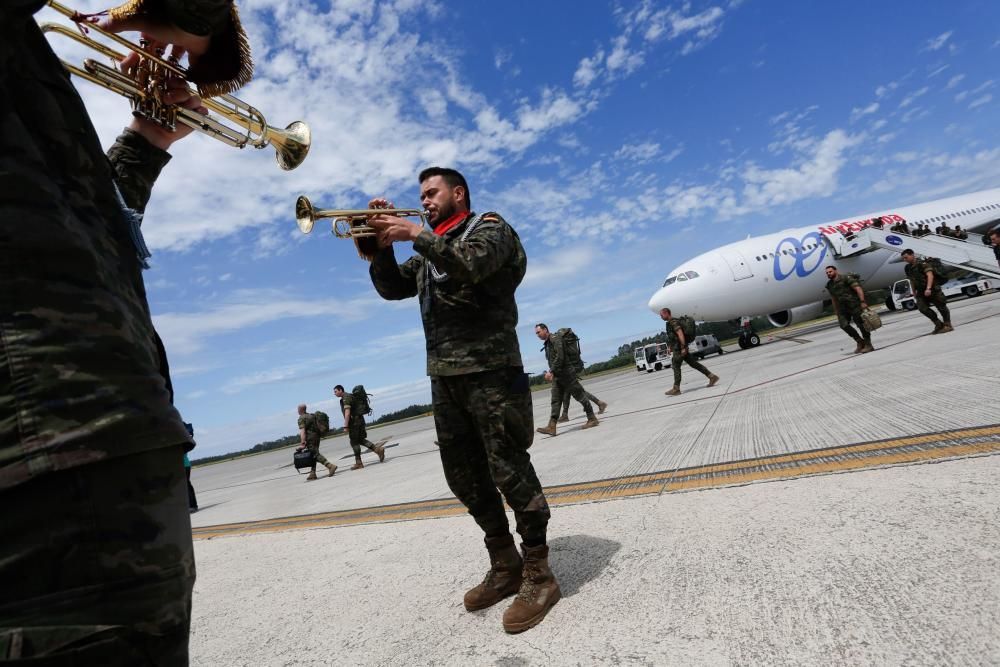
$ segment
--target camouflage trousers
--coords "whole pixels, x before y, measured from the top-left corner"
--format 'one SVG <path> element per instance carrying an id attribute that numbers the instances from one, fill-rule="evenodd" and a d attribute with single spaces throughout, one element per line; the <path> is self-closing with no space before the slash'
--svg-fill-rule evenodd
<path id="1" fill-rule="evenodd" d="M 922 290 L 917 294 L 914 295 L 919 312 L 938 325 L 939 321 L 937 316 L 931 308 L 931 306 L 935 306 L 941 314 L 941 319 L 945 322 L 950 323 L 950 312 L 947 306 L 947 300 L 940 288 L 933 288 L 929 297 L 925 297 Z"/>
<path id="2" fill-rule="evenodd" d="M 361 447 L 363 446 L 374 452 L 374 445 L 371 441 L 367 440 L 366 424 L 363 418 L 352 418 L 348 424 L 348 431 L 349 441 L 355 457 L 360 457 L 361 453 Z"/>
<path id="3" fill-rule="evenodd" d="M 0 493 L 3 510 L 0 533 L 0 663 L 41 665 L 187 665 L 191 599 L 195 571 L 182 445 L 115 458 L 42 476 Z"/>
<path id="4" fill-rule="evenodd" d="M 565 401 L 567 408 L 570 396 L 581 403 L 588 418 L 594 416 L 593 409 L 591 405 L 590 395 L 586 392 L 576 375 L 564 375 L 562 376 L 554 376 L 551 393 L 551 411 L 550 418 L 554 420 L 559 417 L 561 409 Z"/>
<path id="5" fill-rule="evenodd" d="M 465 506 L 487 536 L 507 535 L 510 530 L 502 499 L 514 510 L 517 530 L 526 544 L 533 545 L 544 543 L 550 511 L 528 453 L 534 436 L 531 396 L 526 376 L 520 366 L 510 368 L 453 376 L 431 376 L 431 382 L 434 417 L 443 469 L 450 489 Z"/>
<path id="6" fill-rule="evenodd" d="M 572 397 L 571 393 L 567 391 L 568 392 L 563 392 L 562 411 L 564 414 L 568 412 L 570 401 Z M 596 405 L 600 401 L 597 397 L 589 393 L 584 387 L 584 393 L 588 402 Z"/>
<path id="7" fill-rule="evenodd" d="M 838 311 L 838 322 L 841 329 L 857 342 L 871 343 L 871 333 L 865 328 L 863 320 L 861 316 L 862 310 L 859 302 L 856 306 L 850 307 L 846 307 L 842 304 Z M 856 331 L 851 325 L 852 321 L 857 328 Z"/>
<path id="8" fill-rule="evenodd" d="M 306 446 L 312 453 L 315 459 L 315 463 L 319 465 L 328 466 L 329 462 L 319 451 L 320 444 L 318 440 L 316 441 L 307 441 Z M 313 467 L 315 471 L 315 464 Z"/>
<path id="9" fill-rule="evenodd" d="M 673 381 L 675 386 L 680 386 L 682 377 L 681 368 L 681 363 L 687 363 L 689 366 L 707 376 L 711 375 L 709 370 L 693 357 L 689 354 L 682 355 L 679 350 L 675 350 L 672 355 L 672 359 Z"/>

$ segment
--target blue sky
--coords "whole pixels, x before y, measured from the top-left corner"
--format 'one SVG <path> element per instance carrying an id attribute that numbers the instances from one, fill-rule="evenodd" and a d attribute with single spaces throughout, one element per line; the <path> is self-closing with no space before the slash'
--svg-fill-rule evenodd
<path id="1" fill-rule="evenodd" d="M 331 386 L 365 383 L 378 413 L 429 400 L 422 333 L 416 301 L 382 302 L 369 284 L 366 265 L 349 242 L 333 239 L 323 226 L 303 237 L 293 223 L 294 199 L 305 193 L 320 207 L 363 208 L 370 197 L 385 195 L 402 207 L 418 207 L 416 175 L 425 165 L 455 166 L 468 176 L 475 210 L 498 210 L 519 232 L 529 255 L 529 272 L 519 292 L 522 352 L 527 369 L 537 373 L 545 364 L 531 325 L 572 326 L 581 336 L 586 361 L 606 360 L 621 343 L 661 329 L 644 304 L 672 267 L 701 252 L 745 237 L 998 185 L 1000 154 L 995 108 L 1000 40 L 1000 5 L 988 2 L 914 3 L 686 2 L 438 2 L 426 0 L 316 2 L 265 0 L 239 3 L 255 52 L 257 78 L 239 93 L 279 127 L 299 118 L 313 126 L 313 151 L 301 168 L 285 173 L 274 165 L 270 149 L 248 155 L 198 135 L 176 145 L 147 210 L 144 230 L 154 255 L 146 279 L 154 319 L 169 351 L 179 410 L 196 427 L 197 456 L 236 450 L 294 432 L 298 402 L 335 412 Z M 79 86 L 106 145 L 128 121 L 125 101 L 80 82 Z"/>

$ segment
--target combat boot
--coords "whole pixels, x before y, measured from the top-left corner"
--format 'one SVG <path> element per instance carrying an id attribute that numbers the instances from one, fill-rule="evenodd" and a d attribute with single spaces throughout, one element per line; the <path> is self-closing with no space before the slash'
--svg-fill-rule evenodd
<path id="1" fill-rule="evenodd" d="M 557 423 L 555 419 L 550 419 L 548 425 L 545 427 L 535 429 L 539 433 L 548 435 L 553 436 L 557 436 Z"/>
<path id="2" fill-rule="evenodd" d="M 940 333 L 946 333 L 954 331 L 953 327 L 950 322 L 944 322 L 940 331 Z"/>
<path id="3" fill-rule="evenodd" d="M 934 329 L 931 333 L 932 335 L 942 333 L 946 325 L 939 321 L 934 322 Z"/>
<path id="4" fill-rule="evenodd" d="M 522 583 L 516 599 L 503 615 L 503 627 L 507 633 L 518 633 L 533 627 L 542 621 L 549 610 L 561 598 L 561 591 L 548 563 L 548 545 L 529 547 L 522 545 L 524 556 L 524 565 Z"/>
<path id="5" fill-rule="evenodd" d="M 317 477 L 315 468 L 313 468 L 310 472 L 306 479 L 306 481 L 313 481 L 318 479 Z"/>
<path id="6" fill-rule="evenodd" d="M 603 414 L 609 405 L 603 401 L 599 400 L 597 401 L 598 409 L 598 414 Z"/>
<path id="7" fill-rule="evenodd" d="M 874 351 L 874 349 L 870 341 L 866 341 L 863 346 L 861 350 L 861 353 L 867 353 L 873 351 Z"/>
<path id="8" fill-rule="evenodd" d="M 864 345 L 864 341 L 861 339 L 857 339 L 856 342 L 856 347 L 854 351 L 854 354 L 859 354 L 863 352 Z"/>
<path id="9" fill-rule="evenodd" d="M 710 387 L 714 386 L 719 381 L 719 377 L 718 376 L 714 374 L 710 374 L 708 377 L 709 382 L 707 386 Z"/>
<path id="10" fill-rule="evenodd" d="M 337 466 L 336 465 L 331 463 L 327 463 L 326 466 L 328 470 L 328 477 L 332 477 L 336 471 L 337 470 Z"/>
<path id="11" fill-rule="evenodd" d="M 557 422 L 562 423 L 569 422 L 568 411 L 564 411 L 558 419 Z"/>
<path id="12" fill-rule="evenodd" d="M 665 395 L 669 396 L 673 396 L 680 395 L 681 391 L 678 385 L 674 385 L 671 389 L 665 392 Z"/>
<path id="13" fill-rule="evenodd" d="M 580 428 L 585 429 L 592 428 L 598 426 L 600 423 L 596 416 L 591 413 L 588 417 L 587 422 Z"/>
<path id="14" fill-rule="evenodd" d="M 385 456 L 384 445 L 380 443 L 376 445 L 373 449 L 374 453 L 376 453 L 379 458 L 380 463 L 384 462 Z"/>
<path id="15" fill-rule="evenodd" d="M 469 590 L 464 597 L 465 607 L 469 612 L 487 608 L 505 598 L 518 592 L 522 583 L 522 559 L 515 546 L 513 537 L 509 534 L 499 537 L 486 537 L 485 542 L 490 558 L 491 566 L 482 583 Z"/>
<path id="16" fill-rule="evenodd" d="M 361 460 L 357 459 L 354 465 L 352 466 L 350 470 L 355 470 L 362 469 L 364 466 Z"/>

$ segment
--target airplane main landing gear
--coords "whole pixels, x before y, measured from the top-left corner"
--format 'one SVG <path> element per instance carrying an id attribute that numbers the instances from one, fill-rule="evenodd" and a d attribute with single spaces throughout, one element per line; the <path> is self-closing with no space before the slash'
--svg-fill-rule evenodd
<path id="1" fill-rule="evenodd" d="M 751 330 L 750 332 L 741 334 L 738 340 L 738 344 L 741 349 L 748 349 L 760 345 L 760 336 Z"/>

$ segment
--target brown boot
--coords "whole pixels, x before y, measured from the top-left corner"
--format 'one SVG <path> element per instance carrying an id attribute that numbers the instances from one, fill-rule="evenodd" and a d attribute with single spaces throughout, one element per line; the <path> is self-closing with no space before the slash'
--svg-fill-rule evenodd
<path id="1" fill-rule="evenodd" d="M 550 419 L 548 425 L 545 427 L 535 429 L 539 433 L 544 434 L 552 436 L 556 436 L 557 423 L 555 419 Z"/>
<path id="2" fill-rule="evenodd" d="M 609 405 L 603 401 L 599 400 L 597 401 L 598 409 L 598 414 L 603 414 Z"/>
<path id="3" fill-rule="evenodd" d="M 718 376 L 714 374 L 710 374 L 708 377 L 709 382 L 707 386 L 710 387 L 714 386 L 719 380 Z"/>
<path id="4" fill-rule="evenodd" d="M 384 444 L 378 444 L 373 448 L 373 452 L 376 453 L 379 458 L 380 463 L 384 462 L 385 458 Z"/>
<path id="5" fill-rule="evenodd" d="M 524 556 L 523 581 L 516 599 L 503 615 L 503 627 L 507 633 L 518 633 L 533 627 L 542 621 L 549 610 L 561 598 L 561 591 L 548 563 L 548 546 L 526 547 L 522 545 Z"/>
<path id="6" fill-rule="evenodd" d="M 563 412 L 559 418 L 557 420 L 558 423 L 564 423 L 569 421 L 568 412 Z"/>
<path id="7" fill-rule="evenodd" d="M 350 470 L 355 470 L 362 469 L 364 466 L 361 460 L 359 458 L 351 468 Z"/>
<path id="8" fill-rule="evenodd" d="M 600 423 L 598 419 L 592 414 L 588 416 L 587 422 L 580 428 L 585 429 L 592 428 L 598 426 Z"/>
<path id="9" fill-rule="evenodd" d="M 487 608 L 505 598 L 518 592 L 521 586 L 523 562 L 517 550 L 512 536 L 508 535 L 484 539 L 490 558 L 491 566 L 482 583 L 469 590 L 464 597 L 464 605 L 469 612 Z"/>
<path id="10" fill-rule="evenodd" d="M 866 341 L 861 351 L 861 353 L 867 353 L 873 351 L 874 351 L 874 349 L 870 341 Z"/>
<path id="11" fill-rule="evenodd" d="M 336 465 L 331 463 L 327 463 L 326 466 L 329 472 L 328 473 L 328 477 L 332 477 L 336 471 L 337 470 L 337 466 Z"/>
<path id="12" fill-rule="evenodd" d="M 954 331 L 953 327 L 950 322 L 944 322 L 940 331 L 940 333 L 946 333 Z"/>
<path id="13" fill-rule="evenodd" d="M 665 392 L 665 395 L 669 396 L 673 396 L 680 395 L 681 391 L 678 385 L 674 385 L 671 389 Z"/>
<path id="14" fill-rule="evenodd" d="M 306 481 L 313 481 L 319 478 L 317 478 L 315 467 L 310 472 L 306 479 Z"/>
<path id="15" fill-rule="evenodd" d="M 941 333 L 945 326 L 945 324 L 938 321 L 934 325 L 934 330 L 930 333 L 933 335 Z"/>
<path id="16" fill-rule="evenodd" d="M 854 351 L 854 354 L 859 354 L 863 352 L 864 344 L 863 340 L 858 340 L 856 344 L 856 347 Z"/>

